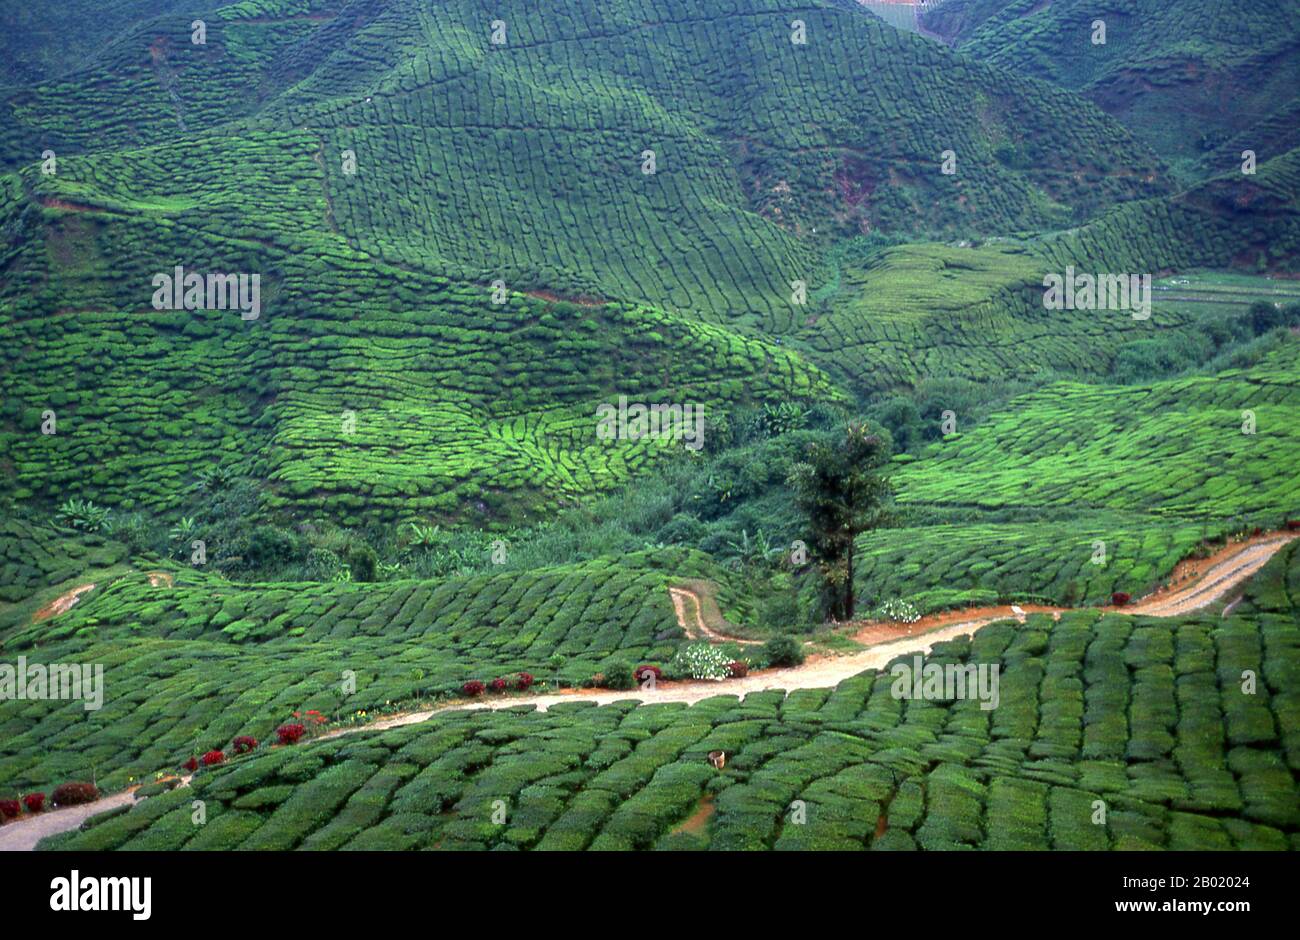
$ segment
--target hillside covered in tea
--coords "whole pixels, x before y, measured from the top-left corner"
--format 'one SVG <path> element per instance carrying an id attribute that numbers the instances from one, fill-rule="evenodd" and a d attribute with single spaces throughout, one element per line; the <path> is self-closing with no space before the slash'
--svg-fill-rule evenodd
<path id="1" fill-rule="evenodd" d="M 1193 0 L 1096 9 L 1068 0 L 947 0 L 883 19 L 855 0 L 501 0 L 69 0 L 0 10 L 0 664 L 103 666 L 104 701 L 0 694 L 0 849 L 43 811 L 3 814 L 8 800 L 76 781 L 145 798 L 41 844 L 79 849 L 389 848 L 1295 848 L 1296 838 L 1300 501 L 1300 141 L 1294 134 L 1300 3 L 1237 10 Z M 939 665 L 1001 667 L 1001 702 L 897 699 L 888 676 L 896 642 Z M 823 523 L 867 490 L 875 501 L 838 529 Z M 212 815 L 198 832 L 185 809 L 197 794 Z M 496 800 L 512 807 L 509 825 L 483 821 Z M 1067 303 L 1048 299 L 1051 280 L 1069 283 Z M 857 440 L 860 465 L 832 466 Z"/>

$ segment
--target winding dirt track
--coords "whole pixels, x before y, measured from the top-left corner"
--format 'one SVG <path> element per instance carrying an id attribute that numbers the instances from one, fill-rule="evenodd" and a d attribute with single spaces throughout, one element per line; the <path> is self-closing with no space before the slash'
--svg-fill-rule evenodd
<path id="1" fill-rule="evenodd" d="M 601 704 L 623 701 L 694 703 L 719 694 L 744 694 L 772 689 L 794 690 L 831 687 L 868 669 L 881 668 L 898 655 L 929 651 L 935 643 L 970 634 L 990 623 L 1017 617 L 1009 606 L 935 614 L 907 627 L 886 627 L 894 636 L 874 642 L 869 649 L 845 656 L 811 657 L 799 667 L 764 670 L 743 678 L 716 682 L 703 681 L 659 682 L 654 690 L 617 691 L 580 689 L 452 703 L 430 709 L 392 716 L 359 726 L 344 728 L 319 736 L 324 739 L 363 730 L 382 730 L 422 722 L 440 711 L 496 709 L 533 705 L 541 712 L 556 704 L 583 701 Z M 1189 585 L 1168 591 L 1159 591 L 1123 608 L 1106 608 L 1102 610 L 1162 617 L 1176 616 L 1212 604 L 1258 571 L 1281 547 L 1297 536 L 1273 536 L 1229 546 L 1208 560 L 1191 564 L 1198 577 Z M 715 640 L 731 640 L 703 626 L 698 596 L 685 588 L 669 588 L 681 626 L 690 634 L 697 630 Z M 1027 611 L 1062 614 L 1071 608 L 1032 606 Z M 696 622 L 691 625 L 686 615 L 686 597 L 692 597 Z M 867 626 L 857 636 L 861 637 L 879 627 Z"/>
<path id="2" fill-rule="evenodd" d="M 0 826 L 0 851 L 31 851 L 41 839 L 79 827 L 85 820 L 133 801 L 135 787 L 99 799 L 90 803 L 53 810 Z"/>
<path id="3" fill-rule="evenodd" d="M 317 741 L 363 731 L 376 731 L 419 723 L 443 711 L 513 708 L 532 705 L 542 712 L 554 705 L 572 702 L 612 703 L 622 701 L 695 703 L 719 694 L 739 695 L 775 689 L 788 691 L 831 687 L 868 669 L 881 669 L 898 655 L 928 652 L 935 643 L 971 634 L 987 624 L 1018 617 L 1010 606 L 935 614 L 909 626 L 864 625 L 855 636 L 873 643 L 868 649 L 845 656 L 811 657 L 799 667 L 765 670 L 746 677 L 718 682 L 699 681 L 661 682 L 652 690 L 615 691 L 582 689 L 454 703 L 420 711 L 396 715 L 362 725 L 343 728 L 318 736 Z M 1265 536 L 1228 546 L 1205 561 L 1180 563 L 1174 577 L 1193 578 L 1186 586 L 1156 592 L 1128 606 L 1101 610 L 1161 617 L 1177 616 L 1210 605 L 1260 570 L 1274 554 L 1297 535 Z M 42 839 L 80 826 L 86 819 L 130 802 L 134 791 L 129 789 L 84 805 L 51 811 L 0 826 L 0 851 L 31 850 Z M 699 595 L 687 588 L 673 587 L 668 589 L 680 624 L 690 635 L 740 642 L 705 627 Z M 1070 608 L 1032 606 L 1026 610 L 1059 616 Z M 694 609 L 693 624 L 686 612 L 688 597 Z"/>

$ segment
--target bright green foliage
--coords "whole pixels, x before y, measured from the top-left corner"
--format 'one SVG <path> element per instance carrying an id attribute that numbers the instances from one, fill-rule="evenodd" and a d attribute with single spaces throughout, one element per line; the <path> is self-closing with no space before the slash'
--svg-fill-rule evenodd
<path id="1" fill-rule="evenodd" d="M 971 505 L 990 509 L 1047 508 L 1062 510 L 1137 511 L 1199 519 L 1251 518 L 1275 526 L 1300 505 L 1300 485 L 1293 470 L 1300 459 L 1300 430 L 1294 419 L 1300 406 L 1300 347 L 1292 342 L 1249 369 L 1154 383 L 1149 386 L 1107 387 L 1060 383 L 1012 401 L 994 420 L 930 447 L 924 460 L 905 466 L 895 477 L 899 503 L 941 503 Z M 1255 413 L 1255 434 L 1243 433 L 1246 410 Z"/>
<path id="2" fill-rule="evenodd" d="M 182 798 L 154 797 L 106 824 L 45 842 L 46 848 L 436 848 L 638 849 L 655 847 L 710 794 L 717 807 L 702 836 L 709 847 L 727 849 L 1283 849 L 1300 838 L 1300 741 L 1294 715 L 1300 689 L 1300 627 L 1288 593 L 1300 581 L 1300 548 L 1292 544 L 1248 588 L 1245 601 L 1233 616 L 1162 620 L 1081 613 L 988 625 L 973 637 L 936 645 L 931 663 L 1000 665 L 1000 705 L 983 711 L 978 701 L 901 701 L 892 696 L 889 672 L 865 673 L 828 690 L 720 695 L 689 707 L 677 704 L 562 705 L 543 712 L 453 712 L 410 727 L 267 752 L 198 775 L 185 799 L 205 799 L 211 815 L 205 828 L 182 824 Z M 1246 667 L 1260 676 L 1253 695 L 1242 692 L 1240 673 Z M 724 770 L 715 770 L 705 758 L 714 749 L 729 755 Z"/>
<path id="3" fill-rule="evenodd" d="M 77 575 L 90 568 L 108 568 L 122 561 L 126 553 L 126 548 L 99 535 L 63 533 L 12 518 L 0 520 L 0 604 L 21 601 L 44 589 L 64 584 Z M 3 614 L 0 614 L 0 631 L 4 628 Z"/>
<path id="4" fill-rule="evenodd" d="M 1113 592 L 1124 591 L 1138 598 L 1152 589 L 1205 538 L 1222 534 L 1199 524 L 1168 525 L 1154 519 L 1096 516 L 1079 519 L 993 523 L 960 523 L 882 530 L 861 536 L 857 544 L 858 582 L 862 603 L 870 605 L 901 596 L 916 604 L 923 613 L 965 604 L 984 605 L 1020 600 L 1043 600 L 1067 606 L 1105 605 Z"/>
<path id="5" fill-rule="evenodd" d="M 666 585 L 684 575 L 715 576 L 714 566 L 700 553 L 668 550 L 563 567 L 426 582 L 236 585 L 202 574 L 176 570 L 174 584 L 152 585 L 145 574 L 128 575 L 90 594 L 60 618 L 10 630 L 2 639 L 7 657 L 26 655 L 31 662 L 103 662 L 107 693 L 101 710 L 86 713 L 81 702 L 0 701 L 0 780 L 23 788 L 86 775 L 94 763 L 101 784 L 113 785 L 226 744 L 239 733 L 265 739 L 295 711 L 315 709 L 337 719 L 387 710 L 399 704 L 457 694 L 464 681 L 530 672 L 540 681 L 576 686 L 602 671 L 607 662 L 668 663 L 682 638 Z M 355 672 L 355 694 L 344 692 L 344 670 Z"/>

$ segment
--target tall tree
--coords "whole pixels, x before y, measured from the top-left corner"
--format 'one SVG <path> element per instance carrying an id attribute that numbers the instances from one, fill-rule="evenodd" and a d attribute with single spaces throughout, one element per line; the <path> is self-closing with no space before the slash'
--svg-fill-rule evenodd
<path id="1" fill-rule="evenodd" d="M 888 518 L 887 502 L 891 492 L 890 484 L 878 471 L 889 459 L 889 447 L 864 423 L 853 422 L 847 426 L 842 440 L 815 443 L 810 446 L 806 459 L 792 468 L 788 481 L 795 494 L 796 503 L 807 516 L 809 525 L 809 546 L 818 563 L 825 584 L 829 615 L 838 620 L 851 620 L 855 609 L 854 572 L 854 540 L 861 533 L 882 525 Z"/>

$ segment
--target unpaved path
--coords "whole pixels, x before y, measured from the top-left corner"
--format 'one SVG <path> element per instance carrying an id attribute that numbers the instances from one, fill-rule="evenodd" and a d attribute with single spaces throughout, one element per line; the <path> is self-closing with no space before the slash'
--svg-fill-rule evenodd
<path id="1" fill-rule="evenodd" d="M 705 638 L 719 642 L 731 642 L 743 645 L 759 645 L 761 641 L 749 640 L 724 634 L 707 627 L 703 613 L 703 600 L 700 592 L 685 586 L 668 587 L 668 589 L 679 624 L 691 639 Z M 687 610 L 689 604 L 694 614 L 688 617 Z"/>
<path id="2" fill-rule="evenodd" d="M 77 828 L 88 818 L 133 802 L 135 787 L 99 799 L 89 803 L 52 810 L 33 815 L 23 816 L 21 820 L 0 825 L 0 851 L 32 851 L 41 839 Z"/>
<path id="3" fill-rule="evenodd" d="M 60 596 L 39 609 L 33 616 L 33 622 L 41 621 L 64 613 L 76 604 L 84 594 L 94 589 L 95 583 L 91 582 L 75 587 Z"/>
<path id="4" fill-rule="evenodd" d="M 870 669 L 881 669 L 899 655 L 929 652 L 935 643 L 971 634 L 987 624 L 1017 617 L 1010 606 L 938 613 L 910 625 L 866 624 L 855 635 L 875 641 L 867 650 L 843 656 L 814 656 L 798 667 L 758 671 L 744 678 L 721 681 L 660 681 L 655 688 L 624 691 L 580 689 L 458 702 L 334 730 L 312 739 L 322 740 L 363 731 L 379 731 L 423 722 L 439 712 L 462 710 L 493 710 L 531 705 L 541 712 L 554 705 L 572 702 L 612 703 L 621 701 L 694 703 L 721 694 L 742 696 L 761 691 L 828 688 Z M 1212 604 L 1258 571 L 1280 548 L 1299 536 L 1271 534 L 1228 546 L 1207 559 L 1180 563 L 1172 579 L 1193 578 L 1186 586 L 1160 590 L 1123 608 L 1105 607 L 1102 611 L 1163 617 L 1176 616 Z M 31 850 L 43 838 L 80 826 L 86 819 L 131 801 L 133 791 L 124 791 L 87 804 L 28 817 L 0 826 L 0 850 Z M 669 588 L 680 624 L 690 632 L 685 611 L 686 597 L 694 599 L 695 627 L 708 637 L 735 642 L 737 638 L 720 636 L 703 625 L 699 595 L 685 588 Z M 1070 609 L 1027 604 L 1025 612 L 1049 613 L 1057 617 Z M 881 632 L 893 630 L 896 635 L 889 639 Z"/>
<path id="5" fill-rule="evenodd" d="M 1229 546 L 1205 560 L 1183 562 L 1175 569 L 1175 578 L 1189 573 L 1196 578 L 1191 584 L 1168 591 L 1157 591 L 1123 610 L 1147 615 L 1167 617 L 1187 613 L 1213 603 L 1260 570 L 1282 546 L 1295 539 L 1296 534 L 1280 537 L 1265 537 Z"/>
<path id="6" fill-rule="evenodd" d="M 793 690 L 831 687 L 864 671 L 881 668 L 897 656 L 915 652 L 928 653 L 934 644 L 972 633 L 987 624 L 1017 617 L 1009 605 L 964 611 L 949 611 L 927 617 L 909 626 L 870 624 L 858 631 L 859 638 L 872 631 L 875 642 L 867 650 L 843 656 L 810 657 L 804 664 L 793 668 L 761 670 L 744 678 L 713 682 L 704 681 L 658 682 L 654 690 L 641 689 L 622 691 L 580 689 L 458 702 L 328 733 L 320 737 L 331 737 L 364 729 L 380 730 L 418 723 L 441 711 L 495 709 L 534 705 L 540 711 L 564 702 L 587 701 L 601 704 L 623 701 L 694 703 L 718 694 L 745 694 L 773 689 Z M 1209 605 L 1257 572 L 1281 548 L 1297 535 L 1265 537 L 1228 546 L 1207 560 L 1186 563 L 1200 576 L 1188 586 L 1159 591 L 1125 607 L 1104 607 L 1102 611 L 1170 617 Z M 1025 613 L 1049 613 L 1056 617 L 1071 609 L 1027 604 Z M 686 624 L 678 594 L 694 595 L 680 588 L 670 588 L 680 619 Z M 893 637 L 880 636 L 882 631 L 893 631 Z"/>

